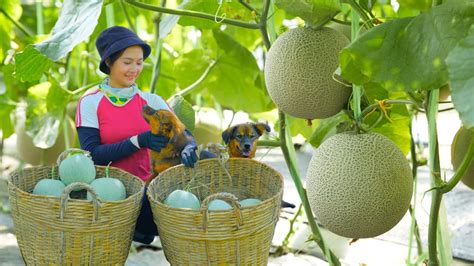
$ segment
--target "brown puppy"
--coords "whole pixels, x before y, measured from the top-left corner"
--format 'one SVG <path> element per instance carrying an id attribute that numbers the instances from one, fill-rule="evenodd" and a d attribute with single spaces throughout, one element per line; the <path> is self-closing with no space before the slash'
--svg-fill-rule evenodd
<path id="1" fill-rule="evenodd" d="M 169 143 L 159 152 L 151 150 L 152 165 L 154 174 L 152 178 L 150 178 L 148 182 L 152 180 L 159 173 L 175 165 L 181 164 L 181 152 L 188 142 L 192 141 L 192 137 L 185 134 L 185 126 L 177 117 L 174 113 L 167 110 L 156 110 L 146 105 L 142 107 L 142 115 L 149 124 L 152 132 L 154 134 L 166 136 L 169 138 Z"/>
<path id="2" fill-rule="evenodd" d="M 265 131 L 270 132 L 270 128 L 267 124 L 261 123 L 246 123 L 233 126 L 229 128 L 222 133 L 222 137 L 224 141 L 228 148 L 228 152 L 230 157 L 248 158 L 250 159 L 254 158 L 256 150 L 257 144 L 258 139 L 262 136 Z M 282 200 L 281 207 L 284 208 L 294 208 L 295 205 Z"/>
<path id="3" fill-rule="evenodd" d="M 243 123 L 231 127 L 226 130 L 222 133 L 222 137 L 224 141 L 228 148 L 229 156 L 232 157 L 248 158 L 252 159 L 255 155 L 257 145 L 256 144 L 260 136 L 262 136 L 265 131 L 270 132 L 270 128 L 267 124 L 261 123 Z"/>

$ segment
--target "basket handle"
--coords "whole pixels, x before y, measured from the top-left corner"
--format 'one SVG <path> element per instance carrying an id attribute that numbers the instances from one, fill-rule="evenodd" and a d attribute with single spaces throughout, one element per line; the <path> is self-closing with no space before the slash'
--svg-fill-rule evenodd
<path id="1" fill-rule="evenodd" d="M 93 222 L 97 221 L 98 217 L 98 211 L 102 204 L 102 202 L 99 198 L 94 188 L 88 184 L 79 182 L 76 182 L 69 184 L 64 190 L 60 197 L 61 204 L 60 209 L 60 218 L 62 222 L 64 219 L 64 215 L 67 208 L 68 200 L 69 198 L 70 200 L 70 194 L 73 190 L 82 189 L 86 189 L 91 194 L 94 211 L 93 218 Z"/>
<path id="2" fill-rule="evenodd" d="M 243 217 L 241 211 L 241 206 L 239 202 L 237 197 L 230 193 L 226 192 L 221 192 L 213 194 L 212 194 L 205 198 L 202 203 L 200 209 L 202 213 L 203 211 L 203 216 L 202 227 L 204 231 L 207 231 L 207 227 L 209 211 L 208 209 L 209 205 L 210 202 L 215 199 L 220 199 L 225 201 L 231 204 L 232 207 L 235 212 L 237 223 L 237 228 L 243 224 Z"/>
<path id="3" fill-rule="evenodd" d="M 79 152 L 84 154 L 89 157 L 91 156 L 89 151 L 84 150 L 76 148 L 70 148 L 65 150 L 58 156 L 57 161 L 57 166 L 59 167 L 60 164 L 70 153 L 75 152 Z"/>

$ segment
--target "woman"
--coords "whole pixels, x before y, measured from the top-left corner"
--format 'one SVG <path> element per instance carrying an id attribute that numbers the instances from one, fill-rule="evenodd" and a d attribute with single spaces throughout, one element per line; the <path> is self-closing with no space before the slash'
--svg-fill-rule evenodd
<path id="1" fill-rule="evenodd" d="M 110 161 L 112 165 L 139 177 L 145 181 L 150 178 L 151 172 L 149 149 L 159 152 L 168 142 L 167 137 L 150 133 L 150 127 L 142 116 L 142 106 L 147 105 L 157 110 L 162 109 L 171 110 L 170 106 L 158 95 L 140 91 L 135 82 L 143 68 L 143 62 L 150 54 L 151 50 L 150 46 L 141 40 L 135 33 L 124 27 L 114 26 L 103 31 L 96 40 L 96 46 L 101 58 L 99 69 L 108 76 L 94 91 L 82 97 L 79 102 L 76 115 L 76 125 L 81 148 L 90 152 L 94 163 L 98 165 L 107 165 Z M 150 207 L 147 197 L 145 195 L 133 240 L 146 244 L 151 243 L 157 234 Z M 189 141 L 181 153 L 182 162 L 187 166 L 192 167 L 197 160 L 195 141 Z"/>

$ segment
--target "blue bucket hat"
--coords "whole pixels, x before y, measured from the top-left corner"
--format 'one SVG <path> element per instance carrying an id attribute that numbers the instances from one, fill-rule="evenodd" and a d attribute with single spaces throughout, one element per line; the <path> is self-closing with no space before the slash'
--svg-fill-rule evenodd
<path id="1" fill-rule="evenodd" d="M 99 36 L 96 41 L 96 46 L 101 58 L 99 69 L 105 74 L 109 74 L 110 70 L 106 63 L 106 61 L 111 55 L 115 53 L 123 50 L 131 46 L 138 45 L 143 48 L 143 55 L 145 60 L 151 53 L 151 47 L 143 41 L 132 31 L 127 28 L 119 26 L 113 26 L 103 31 Z"/>

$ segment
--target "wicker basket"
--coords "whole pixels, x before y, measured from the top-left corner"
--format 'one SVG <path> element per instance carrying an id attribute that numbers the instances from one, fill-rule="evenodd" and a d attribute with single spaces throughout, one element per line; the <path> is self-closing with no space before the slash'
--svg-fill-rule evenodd
<path id="1" fill-rule="evenodd" d="M 102 202 L 93 195 L 94 200 L 90 201 L 69 198 L 71 191 L 81 188 L 92 189 L 89 185 L 81 183 L 74 183 L 67 186 L 61 198 L 48 196 L 34 195 L 30 193 L 38 181 L 45 178 L 51 178 L 52 166 L 42 166 L 23 169 L 12 173 L 9 177 L 8 182 L 9 197 L 16 235 L 22 256 L 27 265 L 123 265 L 128 255 L 136 222 L 140 209 L 144 188 L 144 184 L 139 178 L 119 169 L 110 167 L 109 172 L 110 176 L 121 180 L 126 188 L 127 198 L 121 201 L 109 202 Z M 105 167 L 96 166 L 97 176 L 105 176 Z"/>
<path id="2" fill-rule="evenodd" d="M 187 168 L 181 165 L 170 168 L 160 174 L 156 179 L 151 182 L 147 193 L 167 260 L 173 265 L 267 265 L 269 250 L 280 211 L 283 189 L 283 180 L 281 174 L 268 166 L 255 160 L 243 159 L 229 159 L 223 166 L 218 159 L 201 160 L 194 168 Z M 161 203 L 174 189 L 187 189 L 202 200 L 201 210 L 197 210 L 173 208 Z M 232 210 L 207 211 L 207 205 L 214 198 L 223 199 L 232 205 Z M 241 207 L 237 200 L 241 200 L 246 198 L 257 198 L 264 201 L 256 206 Z"/>

